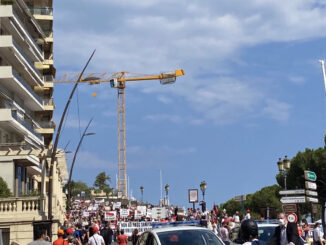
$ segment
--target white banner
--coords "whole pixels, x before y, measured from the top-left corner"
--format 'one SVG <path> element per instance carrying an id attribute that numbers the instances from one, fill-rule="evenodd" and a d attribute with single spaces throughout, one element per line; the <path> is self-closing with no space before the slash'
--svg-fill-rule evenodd
<path id="1" fill-rule="evenodd" d="M 145 216 L 146 214 L 146 210 L 147 210 L 146 206 L 137 206 L 137 210 L 140 211 L 142 216 Z"/>
<path id="2" fill-rule="evenodd" d="M 166 218 L 166 211 L 165 207 L 155 207 L 153 208 L 152 209 L 152 217 L 153 219 L 157 219 L 157 220 Z"/>
<path id="3" fill-rule="evenodd" d="M 148 218 L 152 218 L 152 209 L 147 209 L 146 217 Z"/>
<path id="4" fill-rule="evenodd" d="M 113 210 L 118 209 L 121 207 L 121 202 L 117 202 L 113 203 Z"/>
<path id="5" fill-rule="evenodd" d="M 116 211 L 108 211 L 106 212 L 105 213 L 105 220 L 116 220 L 117 218 L 117 216 Z"/>
<path id="6" fill-rule="evenodd" d="M 129 215 L 129 209 L 120 209 L 120 217 L 123 218 L 127 218 Z"/>
<path id="7" fill-rule="evenodd" d="M 138 229 L 139 233 L 146 232 L 144 231 L 151 230 L 152 228 L 152 223 L 150 222 L 118 222 L 119 228 L 124 230 L 125 235 L 130 236 L 131 236 L 134 230 L 137 229 Z"/>
<path id="8" fill-rule="evenodd" d="M 137 219 L 141 219 L 142 218 L 142 214 L 141 211 L 137 210 L 134 210 L 134 218 Z"/>
<path id="9" fill-rule="evenodd" d="M 89 216 L 89 212 L 84 211 L 83 213 L 83 217 L 88 217 Z"/>

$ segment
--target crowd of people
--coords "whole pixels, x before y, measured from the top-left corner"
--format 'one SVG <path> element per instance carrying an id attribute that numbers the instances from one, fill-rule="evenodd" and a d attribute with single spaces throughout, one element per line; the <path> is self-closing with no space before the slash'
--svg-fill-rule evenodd
<path id="1" fill-rule="evenodd" d="M 99 201 L 75 201 L 71 207 L 70 213 L 66 214 L 66 219 L 64 223 L 57 232 L 58 239 L 53 242 L 53 245 L 66 245 L 70 244 L 83 245 L 110 245 L 113 241 L 120 245 L 126 245 L 129 241 L 136 245 L 139 235 L 147 229 L 151 229 L 152 222 L 165 223 L 183 221 L 196 221 L 216 234 L 226 245 L 230 242 L 229 233 L 235 227 L 240 227 L 240 243 L 249 244 L 256 243 L 258 239 L 258 232 L 257 223 L 251 219 L 250 210 L 247 210 L 245 215 L 241 215 L 237 211 L 231 216 L 224 211 L 220 212 L 215 207 L 211 210 L 204 211 L 200 209 L 187 209 L 176 207 L 162 208 L 161 212 L 166 212 L 159 217 L 153 213 L 154 208 L 150 205 L 145 207 L 136 205 L 130 206 L 124 206 L 119 203 Z M 306 220 L 296 223 L 288 223 L 284 214 L 280 213 L 278 217 L 279 225 L 276 229 L 274 236 L 270 244 L 284 245 L 293 244 L 301 244 L 301 241 L 306 240 L 311 232 L 311 228 Z M 319 223 L 317 222 L 312 233 L 313 240 L 315 245 L 325 245 L 324 235 Z M 44 234 L 36 234 L 37 238 L 37 243 L 30 244 L 51 244 L 44 240 Z"/>

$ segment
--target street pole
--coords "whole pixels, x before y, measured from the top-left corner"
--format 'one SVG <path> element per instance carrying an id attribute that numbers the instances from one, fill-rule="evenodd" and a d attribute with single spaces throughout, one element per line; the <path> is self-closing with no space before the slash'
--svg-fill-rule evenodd
<path id="1" fill-rule="evenodd" d="M 50 168 L 49 179 L 49 187 L 48 208 L 48 219 L 50 222 L 50 230 L 49 235 L 52 240 L 52 223 L 53 219 L 52 208 L 53 185 L 53 169 L 55 158 L 57 153 L 57 149 L 61 131 L 66 114 L 71 101 L 75 91 L 82 77 L 95 52 L 95 50 L 94 50 L 83 69 L 78 78 L 72 90 L 69 98 L 65 106 L 63 113 L 61 117 L 56 136 L 54 144 L 52 149 L 51 156 Z"/>
<path id="2" fill-rule="evenodd" d="M 72 174 L 76 158 L 77 154 L 85 136 L 89 135 L 91 135 L 86 133 L 93 119 L 94 118 L 91 118 L 84 131 L 82 137 L 81 137 L 75 152 L 72 162 L 69 175 L 69 179 L 67 184 L 68 188 L 68 200 L 69 208 L 70 208 L 71 190 L 71 184 Z"/>

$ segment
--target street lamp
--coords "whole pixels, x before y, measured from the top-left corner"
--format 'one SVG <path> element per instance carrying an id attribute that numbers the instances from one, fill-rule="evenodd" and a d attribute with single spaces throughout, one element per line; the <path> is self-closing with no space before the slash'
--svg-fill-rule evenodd
<path id="1" fill-rule="evenodd" d="M 166 195 L 165 200 L 166 200 L 165 204 L 168 205 L 169 205 L 168 198 L 169 185 L 167 184 L 166 183 L 165 188 Z"/>
<path id="2" fill-rule="evenodd" d="M 200 184 L 200 188 L 202 192 L 203 198 L 204 201 L 205 199 L 205 192 L 207 185 L 205 181 L 202 181 Z"/>
<path id="3" fill-rule="evenodd" d="M 287 190 L 287 175 L 291 165 L 291 163 L 287 156 L 285 156 L 283 160 L 280 157 L 277 163 L 279 171 L 282 175 L 284 178 L 284 189 Z"/>
<path id="4" fill-rule="evenodd" d="M 91 132 L 87 133 L 88 128 L 90 125 L 93 119 L 91 118 L 83 133 L 83 135 L 81 137 L 75 152 L 71 166 L 69 175 L 69 179 L 67 184 L 68 186 L 68 197 L 67 199 L 70 206 L 71 192 L 71 184 L 72 174 L 76 158 L 77 154 L 85 136 L 89 136 L 94 135 L 96 134 Z"/>
<path id="5" fill-rule="evenodd" d="M 143 203 L 143 195 L 144 187 L 142 186 L 140 186 L 141 196 L 141 203 Z"/>

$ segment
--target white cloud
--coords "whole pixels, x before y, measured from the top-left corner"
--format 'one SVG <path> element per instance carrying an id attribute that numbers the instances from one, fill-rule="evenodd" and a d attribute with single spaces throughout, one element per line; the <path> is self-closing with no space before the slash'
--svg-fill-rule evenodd
<path id="1" fill-rule="evenodd" d="M 263 113 L 275 120 L 282 122 L 286 122 L 289 118 L 291 106 L 289 104 L 282 102 L 272 100 L 268 100 L 267 103 L 266 107 L 263 109 Z"/>
<path id="2" fill-rule="evenodd" d="M 177 83 L 172 88 L 164 88 L 172 95 L 181 97 L 188 101 L 192 108 L 202 115 L 203 120 L 211 120 L 218 124 L 233 123 L 250 115 L 259 114 L 262 109 L 258 104 L 264 102 L 268 104 L 262 114 L 279 121 L 273 114 L 272 109 L 277 105 L 283 108 L 284 114 L 282 118 L 288 117 L 289 109 L 283 104 L 273 97 L 272 93 L 265 92 L 268 88 L 251 83 L 251 79 L 242 79 L 236 74 L 223 77 L 201 79 L 200 75 L 209 72 L 220 70 L 228 70 L 232 72 L 231 68 L 225 68 L 227 61 L 237 60 L 244 48 L 272 42 L 284 42 L 324 37 L 326 33 L 321 31 L 326 28 L 324 17 L 326 15 L 325 0 L 295 0 L 291 1 L 271 0 L 262 1 L 256 0 L 241 1 L 235 0 L 216 1 L 182 0 L 178 1 L 148 0 L 137 1 L 129 0 L 95 0 L 90 8 L 89 1 L 72 1 L 68 4 L 79 3 L 89 8 L 88 19 L 78 11 L 73 12 L 68 9 L 65 3 L 57 3 L 61 11 L 55 31 L 55 61 L 58 67 L 73 66 L 79 69 L 87 59 L 93 49 L 98 49 L 88 70 L 99 72 L 110 72 L 126 70 L 145 73 L 153 73 L 180 68 L 185 68 L 186 76 L 177 80 L 183 81 L 182 86 Z M 157 90 L 154 85 L 146 85 L 144 92 L 148 89 L 154 91 L 159 94 L 158 100 L 164 103 L 169 103 L 169 99 L 163 95 L 163 89 Z M 99 98 L 107 98 L 113 94 L 105 89 L 100 91 Z M 165 115 L 165 119 L 179 123 L 179 117 Z M 297 83 L 305 81 L 298 77 L 294 77 L 290 80 Z M 149 119 L 156 120 L 160 117 L 152 115 Z M 108 19 L 108 10 L 113 16 Z M 92 8 L 97 8 L 93 15 Z"/>
<path id="3" fill-rule="evenodd" d="M 290 76 L 289 78 L 292 83 L 297 84 L 302 84 L 306 82 L 305 78 L 301 76 Z"/>

